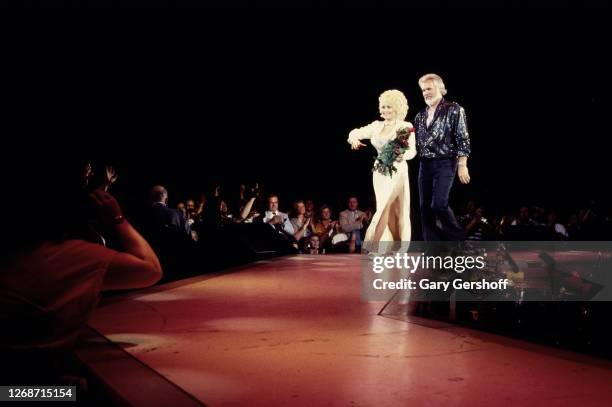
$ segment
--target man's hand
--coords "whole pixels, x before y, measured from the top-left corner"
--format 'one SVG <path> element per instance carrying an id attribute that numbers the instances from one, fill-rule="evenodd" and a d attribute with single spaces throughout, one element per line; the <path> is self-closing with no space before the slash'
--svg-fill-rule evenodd
<path id="1" fill-rule="evenodd" d="M 268 223 L 272 225 L 280 224 L 284 224 L 283 219 L 280 215 L 275 215 L 275 216 L 271 218 L 271 219 Z"/>
<path id="2" fill-rule="evenodd" d="M 358 216 L 355 220 L 355 222 L 359 222 L 368 221 L 371 219 L 372 215 L 372 213 L 370 212 L 364 212 L 362 215 Z"/>
<path id="3" fill-rule="evenodd" d="M 462 184 L 467 184 L 470 182 L 470 178 L 468 170 L 467 165 L 459 165 L 458 168 L 458 173 L 459 179 Z"/>

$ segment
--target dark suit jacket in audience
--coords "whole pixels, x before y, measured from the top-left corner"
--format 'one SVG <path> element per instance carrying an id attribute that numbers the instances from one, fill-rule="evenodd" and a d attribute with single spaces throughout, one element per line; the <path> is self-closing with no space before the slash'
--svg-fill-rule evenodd
<path id="1" fill-rule="evenodd" d="M 184 234 L 189 236 L 191 232 L 189 225 L 185 220 L 181 212 L 177 209 L 169 208 L 163 203 L 154 203 L 151 208 L 150 226 L 154 231 L 166 230 L 176 232 L 179 234 Z"/>

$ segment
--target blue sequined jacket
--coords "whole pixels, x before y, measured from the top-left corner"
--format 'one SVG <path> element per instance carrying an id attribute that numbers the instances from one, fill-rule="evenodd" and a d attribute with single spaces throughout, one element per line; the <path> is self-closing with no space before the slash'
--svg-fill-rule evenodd
<path id="1" fill-rule="evenodd" d="M 416 140 L 417 148 L 420 158 L 441 158 L 448 157 L 469 156 L 471 151 L 469 135 L 467 127 L 465 111 L 461 106 L 456 103 L 447 101 L 442 99 L 436 109 L 433 120 L 428 128 L 427 123 L 427 107 L 417 114 L 414 124 L 416 128 Z"/>

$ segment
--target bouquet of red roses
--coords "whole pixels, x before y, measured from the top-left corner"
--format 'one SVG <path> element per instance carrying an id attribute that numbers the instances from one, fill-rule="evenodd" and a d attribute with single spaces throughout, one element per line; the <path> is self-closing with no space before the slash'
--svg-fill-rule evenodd
<path id="1" fill-rule="evenodd" d="M 374 166 L 372 171 L 377 171 L 384 175 L 388 175 L 392 177 L 393 173 L 398 171 L 394 164 L 398 158 L 400 156 L 409 149 L 409 143 L 408 141 L 410 134 L 415 132 L 415 127 L 404 127 L 397 130 L 396 137 L 385 144 L 382 150 L 376 159 Z"/>

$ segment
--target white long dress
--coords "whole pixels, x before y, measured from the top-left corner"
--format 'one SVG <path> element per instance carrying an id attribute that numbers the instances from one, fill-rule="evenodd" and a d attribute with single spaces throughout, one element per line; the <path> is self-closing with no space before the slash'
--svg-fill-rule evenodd
<path id="1" fill-rule="evenodd" d="M 373 183 L 376 199 L 376 211 L 367 230 L 363 243 L 363 248 L 371 252 L 388 252 L 392 247 L 394 251 L 406 252 L 411 238 L 410 203 L 410 191 L 407 160 L 413 159 L 416 154 L 416 146 L 414 134 L 409 137 L 409 146 L 402 159 L 394 164 L 398 171 L 391 176 L 382 174 L 377 171 L 373 171 Z M 397 121 L 394 129 L 386 136 L 381 136 L 384 126 L 384 121 L 375 121 L 368 125 L 351 131 L 347 141 L 352 145 L 358 144 L 359 140 L 370 139 L 371 143 L 379 154 L 386 143 L 396 137 L 396 131 L 403 127 L 413 127 L 411 123 L 403 121 Z M 398 242 L 402 242 L 398 250 Z"/>

